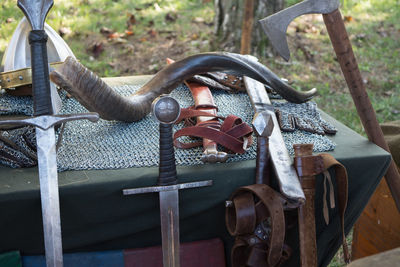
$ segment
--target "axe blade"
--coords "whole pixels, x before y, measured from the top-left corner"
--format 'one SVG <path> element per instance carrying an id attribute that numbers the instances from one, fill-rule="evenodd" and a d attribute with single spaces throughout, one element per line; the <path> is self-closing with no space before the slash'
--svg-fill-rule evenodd
<path id="1" fill-rule="evenodd" d="M 302 15 L 307 14 L 328 14 L 339 8 L 340 0 L 306 0 L 299 3 L 278 12 L 259 21 L 265 33 L 269 39 L 272 45 L 277 51 L 281 57 L 288 61 L 290 57 L 290 53 L 286 37 L 286 32 L 289 24 L 296 18 Z"/>

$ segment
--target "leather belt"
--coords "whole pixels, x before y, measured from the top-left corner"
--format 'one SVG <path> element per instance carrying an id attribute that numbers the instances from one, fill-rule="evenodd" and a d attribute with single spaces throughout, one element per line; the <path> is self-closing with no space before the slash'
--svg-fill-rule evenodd
<path id="1" fill-rule="evenodd" d="M 288 258 L 290 254 L 290 249 L 284 245 L 285 233 L 285 221 L 283 207 L 282 203 L 283 199 L 278 193 L 268 186 L 264 184 L 256 184 L 242 187 L 235 191 L 230 198 L 234 205 L 227 207 L 225 215 L 226 221 L 226 226 L 230 234 L 236 237 L 235 242 L 231 254 L 233 267 L 252 266 L 256 267 L 265 266 L 278 266 Z M 256 226 L 267 219 L 270 231 L 267 238 L 260 238 L 256 233 Z"/>
<path id="2" fill-rule="evenodd" d="M 209 112 L 198 110 L 194 107 L 186 109 L 182 109 L 180 117 L 177 122 L 177 123 L 185 119 L 201 116 L 210 117 L 214 117 L 223 120 L 222 124 L 218 121 L 212 120 L 198 123 L 194 126 L 189 126 L 175 132 L 174 137 L 174 145 L 179 148 L 190 148 L 200 146 L 202 145 L 202 141 L 185 143 L 179 141 L 178 138 L 183 136 L 187 136 L 203 138 L 211 140 L 224 147 L 229 151 L 236 153 L 244 153 L 246 148 L 251 144 L 251 140 L 252 128 L 235 115 L 229 115 L 228 117 L 224 118 L 210 114 Z M 251 139 L 246 146 L 245 139 L 246 139 Z"/>

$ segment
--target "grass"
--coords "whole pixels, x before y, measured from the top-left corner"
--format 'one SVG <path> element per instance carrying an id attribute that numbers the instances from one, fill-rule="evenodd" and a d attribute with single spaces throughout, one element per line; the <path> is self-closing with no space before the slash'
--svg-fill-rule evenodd
<path id="1" fill-rule="evenodd" d="M 147 0 L 56 0 L 46 22 L 57 31 L 68 29 L 64 38 L 80 61 L 90 69 L 102 76 L 115 76 L 154 73 L 163 66 L 166 55 L 177 59 L 195 53 L 210 50 L 209 44 L 213 39 L 213 29 L 212 24 L 214 13 L 213 1 L 191 0 L 180 1 L 176 0 L 151 1 Z M 400 23 L 400 0 L 341 0 L 341 12 L 346 18 L 346 25 L 360 69 L 365 80 L 367 90 L 380 123 L 400 119 Z M 295 20 L 289 27 L 288 36 L 291 53 L 290 63 L 284 63 L 280 57 L 269 56 L 260 60 L 279 75 L 288 79 L 298 89 L 316 87 L 319 91 L 319 96 L 315 98 L 320 108 L 359 133 L 364 135 L 364 132 L 331 45 L 320 15 L 306 15 Z M 1 58 L 14 30 L 23 14 L 16 6 L 16 0 L 3 0 L 0 9 L 0 56 Z M 121 38 L 112 38 L 100 32 L 106 28 L 112 33 L 118 33 Z M 339 255 L 332 262 L 330 266 L 344 266 Z M 93 44 L 101 44 L 104 50 L 97 54 L 93 52 Z M 312 55 L 313 61 L 307 59 L 305 51 Z M 300 1 L 287 0 L 287 6 Z M 132 35 L 126 35 L 127 30 L 132 31 Z"/>

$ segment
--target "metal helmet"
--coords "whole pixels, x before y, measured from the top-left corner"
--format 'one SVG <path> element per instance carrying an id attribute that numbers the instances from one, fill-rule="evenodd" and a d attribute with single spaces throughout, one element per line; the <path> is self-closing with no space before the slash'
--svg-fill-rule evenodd
<path id="1" fill-rule="evenodd" d="M 31 87 L 29 86 L 32 82 L 31 73 L 31 55 L 28 37 L 31 27 L 25 16 L 20 22 L 15 30 L 3 57 L 0 69 L 5 72 L 0 72 L 0 88 L 9 89 L 11 90 L 7 90 L 10 94 L 21 95 L 31 95 Z M 45 23 L 44 28 L 48 36 L 47 46 L 48 62 L 51 64 L 55 62 L 63 62 L 69 56 L 75 58 L 74 54 L 66 43 L 49 25 Z M 57 113 L 61 107 L 61 100 L 58 96 L 56 86 L 51 82 L 51 93 L 53 108 Z"/>
<path id="2" fill-rule="evenodd" d="M 31 60 L 30 47 L 28 41 L 28 35 L 31 30 L 31 27 L 25 16 L 20 22 L 14 32 L 10 42 L 7 48 L 3 57 L 1 65 L 4 72 L 7 72 L 30 67 L 31 65 Z M 66 43 L 46 22 L 44 28 L 48 36 L 47 48 L 48 58 L 49 63 L 56 62 L 60 62 L 65 60 L 69 56 L 75 57 L 73 53 L 69 47 Z"/>

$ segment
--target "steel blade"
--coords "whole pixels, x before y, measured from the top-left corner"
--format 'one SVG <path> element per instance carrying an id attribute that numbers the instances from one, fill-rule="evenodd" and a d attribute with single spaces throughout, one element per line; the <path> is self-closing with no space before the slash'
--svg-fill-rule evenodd
<path id="1" fill-rule="evenodd" d="M 280 186 L 281 192 L 284 195 L 295 203 L 301 203 L 305 201 L 305 196 L 301 186 L 290 156 L 284 142 L 276 116 L 273 107 L 263 84 L 249 77 L 244 77 L 245 86 L 255 112 L 268 112 L 271 116 L 275 127 L 274 128 L 269 138 L 269 150 L 274 171 L 275 174 Z"/>
<path id="2" fill-rule="evenodd" d="M 305 0 L 278 12 L 259 21 L 264 31 L 271 43 L 271 44 L 284 59 L 288 61 L 290 57 L 290 52 L 287 41 L 286 36 L 287 29 L 289 25 L 295 18 L 305 14 L 327 14 L 339 8 L 340 2 L 339 0 Z"/>
<path id="3" fill-rule="evenodd" d="M 58 180 L 56 156 L 56 145 L 54 128 L 50 127 L 49 129 L 45 130 L 36 127 L 37 154 L 38 156 L 38 163 L 40 187 L 42 214 L 45 245 L 46 263 L 47 266 L 63 266 L 61 230 L 59 201 Z"/>
<path id="4" fill-rule="evenodd" d="M 180 251 L 179 232 L 179 199 L 178 190 L 173 191 L 163 191 L 159 193 L 160 209 L 161 226 L 162 240 L 163 264 L 164 267 L 180 267 L 179 249 Z"/>

